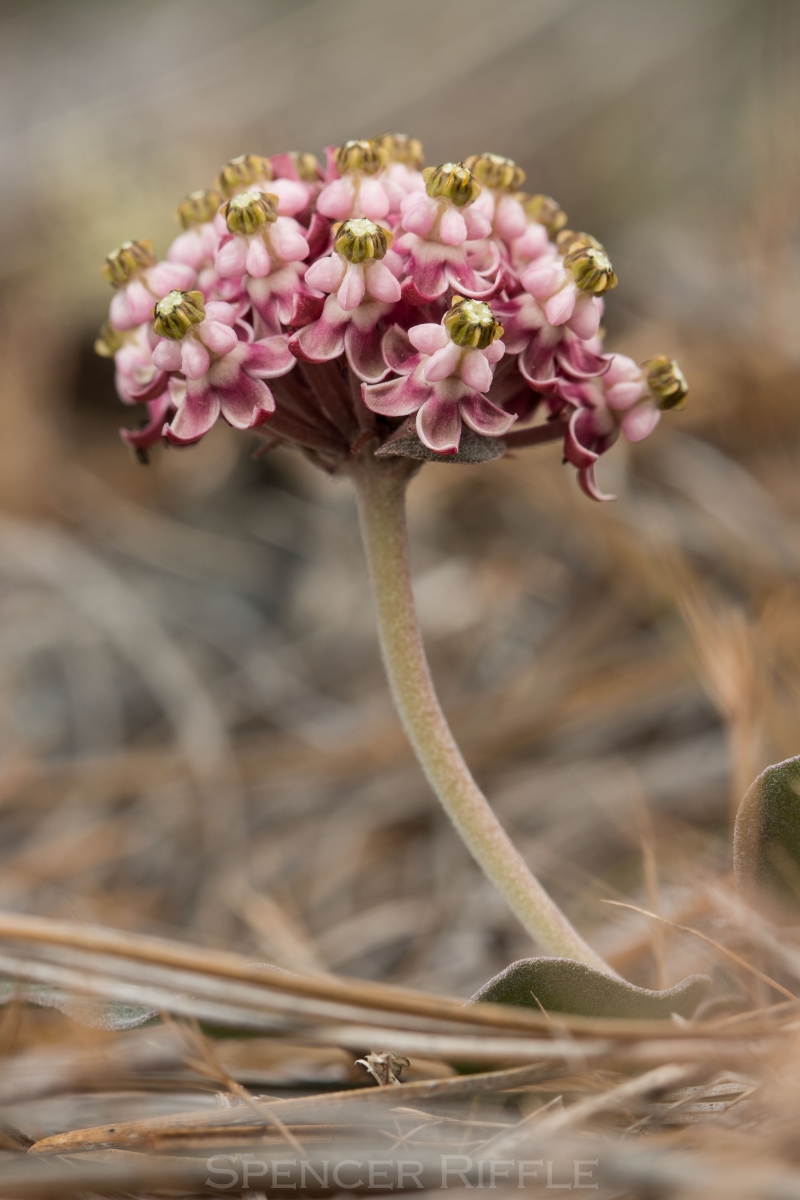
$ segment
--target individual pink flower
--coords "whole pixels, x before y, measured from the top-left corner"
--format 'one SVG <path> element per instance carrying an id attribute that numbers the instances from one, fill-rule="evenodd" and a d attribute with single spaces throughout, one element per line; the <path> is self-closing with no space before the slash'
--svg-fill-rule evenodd
<path id="1" fill-rule="evenodd" d="M 375 222 L 385 219 L 390 212 L 390 198 L 378 176 L 388 164 L 388 152 L 376 143 L 368 140 L 352 140 L 337 148 L 327 147 L 329 165 L 327 182 L 317 197 L 317 211 L 332 220 L 348 220 L 352 218 L 365 217 Z"/>
<path id="2" fill-rule="evenodd" d="M 172 402 L 177 410 L 175 417 L 163 430 L 163 435 L 176 444 L 187 444 L 196 441 L 210 429 L 221 414 L 229 424 L 240 429 L 253 428 L 268 420 L 275 407 L 273 396 L 263 380 L 284 374 L 291 370 L 294 362 L 283 335 L 252 341 L 240 340 L 234 327 L 238 313 L 232 305 L 217 301 L 204 305 L 202 292 L 172 292 L 156 306 L 154 331 L 161 337 L 153 351 L 153 361 L 163 373 L 165 391 L 169 387 Z"/>
<path id="3" fill-rule="evenodd" d="M 599 313 L 593 301 L 595 297 L 616 286 L 616 276 L 602 246 L 587 235 L 568 233 L 561 234 L 563 257 L 559 254 L 543 255 L 533 261 L 520 275 L 521 286 L 540 303 L 549 324 L 556 326 L 569 322 L 579 337 L 588 338 L 596 335 L 599 324 Z"/>
<path id="4" fill-rule="evenodd" d="M 425 193 L 425 184 L 422 174 L 424 159 L 422 144 L 418 139 L 393 132 L 388 132 L 375 139 L 376 144 L 388 154 L 388 164 L 380 177 L 380 182 L 390 201 L 390 214 L 397 214 L 405 197 L 412 193 Z"/>
<path id="5" fill-rule="evenodd" d="M 114 329 L 121 331 L 133 329 L 149 320 L 155 303 L 172 290 L 191 288 L 195 281 L 196 273 L 192 267 L 183 263 L 157 262 L 152 242 L 148 241 L 125 242 L 107 257 L 101 273 L 117 290 L 111 302 L 109 320 Z"/>
<path id="6" fill-rule="evenodd" d="M 294 216 L 307 208 L 314 193 L 309 184 L 300 179 L 299 172 L 275 171 L 272 160 L 259 155 L 245 154 L 230 160 L 217 177 L 217 188 L 228 200 L 243 192 L 256 191 L 273 194 L 276 210 L 279 216 Z M 290 156 L 278 156 L 285 159 Z"/>
<path id="7" fill-rule="evenodd" d="M 576 324 L 581 329 L 598 328 L 603 302 L 599 297 L 588 297 L 594 309 L 592 321 L 584 323 L 572 317 L 561 325 L 549 324 L 541 303 L 524 291 L 510 299 L 496 301 L 493 308 L 504 327 L 504 338 L 508 352 L 518 354 L 518 369 L 531 387 L 543 393 L 556 393 L 561 379 L 581 380 L 600 375 L 607 370 L 608 360 L 601 352 L 601 344 L 596 338 L 579 336 L 575 329 Z"/>
<path id="8" fill-rule="evenodd" d="M 458 453 L 463 420 L 474 432 L 498 438 L 508 431 L 516 417 L 492 404 L 485 395 L 492 383 L 492 366 L 503 356 L 502 329 L 488 304 L 455 296 L 454 303 L 439 324 L 428 323 L 415 326 L 408 331 L 407 339 L 418 353 L 410 353 L 405 347 L 402 332 L 396 328 L 386 336 L 385 355 L 402 377 L 372 386 L 362 385 L 362 396 L 368 408 L 385 417 L 402 417 L 416 413 L 416 432 L 425 447 L 443 456 Z"/>
<path id="9" fill-rule="evenodd" d="M 621 433 L 630 442 L 635 443 L 643 440 L 653 432 L 661 417 L 656 398 L 651 391 L 645 371 L 631 359 L 621 354 L 612 354 L 607 372 L 601 377 L 567 385 L 562 393 L 575 407 L 570 417 L 564 447 L 565 458 L 577 468 L 580 486 L 592 498 L 598 500 L 614 499 L 600 491 L 595 480 L 594 470 L 598 457 L 613 445 Z"/>
<path id="10" fill-rule="evenodd" d="M 402 297 L 398 277 L 402 271 L 402 260 L 389 247 L 392 234 L 366 218 L 356 218 L 343 223 L 337 233 L 332 254 L 308 267 L 305 278 L 306 284 L 329 294 L 319 318 L 298 331 L 289 342 L 290 349 L 300 359 L 310 362 L 330 361 L 344 352 L 354 373 L 365 382 L 377 382 L 385 377 L 389 369 L 381 355 L 381 320 Z"/>
<path id="11" fill-rule="evenodd" d="M 485 153 L 471 156 L 465 160 L 465 165 L 472 173 L 482 191 L 474 203 L 475 210 L 481 213 L 489 223 L 492 237 L 498 240 L 503 249 L 526 232 L 528 221 L 524 208 L 516 195 L 525 179 L 525 172 L 510 159 L 494 154 Z"/>
<path id="12" fill-rule="evenodd" d="M 423 174 L 427 193 L 411 192 L 400 205 L 400 225 L 403 231 L 396 241 L 396 249 L 406 256 L 405 269 L 408 277 L 403 286 L 403 296 L 411 304 L 423 304 L 441 296 L 450 288 L 471 297 L 485 299 L 494 296 L 502 285 L 502 272 L 496 274 L 494 279 L 488 280 L 475 270 L 469 260 L 466 243 L 488 238 L 493 230 L 488 219 L 473 206 L 480 189 L 464 164 L 447 163 L 437 167 L 426 168 Z M 499 268 L 499 256 L 495 253 L 492 262 Z"/>

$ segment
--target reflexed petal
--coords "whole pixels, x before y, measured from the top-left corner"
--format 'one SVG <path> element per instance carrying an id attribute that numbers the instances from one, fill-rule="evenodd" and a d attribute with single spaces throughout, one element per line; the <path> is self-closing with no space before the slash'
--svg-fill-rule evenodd
<path id="1" fill-rule="evenodd" d="M 581 470 L 595 463 L 599 455 L 609 448 L 617 438 L 617 431 L 609 415 L 590 408 L 578 408 L 572 415 L 569 422 L 564 444 L 565 458 Z"/>
<path id="2" fill-rule="evenodd" d="M 398 302 L 401 297 L 401 289 L 398 281 L 383 261 L 372 261 L 364 265 L 364 272 L 367 291 L 371 297 L 379 301 L 392 304 Z"/>
<path id="3" fill-rule="evenodd" d="M 354 201 L 354 190 L 352 178 L 341 178 L 333 181 L 321 190 L 317 199 L 317 210 L 324 216 L 337 220 L 343 220 L 350 217 Z"/>
<path id="4" fill-rule="evenodd" d="M 441 295 L 447 289 L 447 279 L 445 273 L 446 250 L 436 243 L 416 242 L 407 264 L 407 271 L 422 296 L 432 299 Z"/>
<path id="5" fill-rule="evenodd" d="M 384 379 L 391 372 L 384 360 L 381 350 L 382 338 L 377 324 L 365 328 L 360 326 L 355 322 L 350 322 L 345 332 L 345 350 L 350 368 L 363 382 L 375 384 Z"/>
<path id="6" fill-rule="evenodd" d="M 181 341 L 182 363 L 183 372 L 189 380 L 199 380 L 208 372 L 210 365 L 210 357 L 208 351 L 199 340 L 189 334 Z"/>
<path id="7" fill-rule="evenodd" d="M 246 238 L 242 236 L 233 236 L 221 244 L 215 259 L 215 268 L 218 274 L 224 278 L 232 278 L 242 275 L 245 271 L 248 252 L 248 243 Z"/>
<path id="8" fill-rule="evenodd" d="M 432 388 L 422 385 L 413 375 L 402 379 L 392 380 L 372 386 L 362 385 L 362 397 L 366 406 L 374 412 L 387 417 L 400 417 L 409 415 L 421 407 L 432 395 Z"/>
<path id="9" fill-rule="evenodd" d="M 291 310 L 285 323 L 293 327 L 300 327 L 311 323 L 321 317 L 324 307 L 324 298 L 302 291 L 294 294 Z"/>
<path id="10" fill-rule="evenodd" d="M 457 208 L 448 205 L 442 216 L 439 226 L 439 236 L 442 243 L 451 246 L 461 246 L 467 238 L 467 227 L 464 218 Z"/>
<path id="11" fill-rule="evenodd" d="M 248 373 L 259 378 L 274 378 L 287 373 L 294 367 L 296 360 L 289 349 L 286 335 L 276 335 L 253 342 L 247 345 L 245 352 L 241 359 L 242 368 Z"/>
<path id="12" fill-rule="evenodd" d="M 460 440 L 462 423 L 458 403 L 434 395 L 424 403 L 417 414 L 416 431 L 422 443 L 435 452 L 445 455 L 457 454 Z"/>
<path id="13" fill-rule="evenodd" d="M 382 352 L 384 360 L 391 370 L 399 374 L 408 375 L 419 365 L 420 355 L 415 349 L 407 333 L 397 325 L 392 325 L 385 333 L 382 342 Z"/>
<path id="14" fill-rule="evenodd" d="M 476 392 L 462 398 L 459 402 L 460 413 L 465 423 L 479 435 L 500 437 L 508 431 L 516 420 L 516 415 L 502 410 L 492 403 L 485 397 Z"/>
<path id="15" fill-rule="evenodd" d="M 651 403 L 643 403 L 629 410 L 621 419 L 621 430 L 629 442 L 636 443 L 645 439 L 651 434 L 661 419 L 661 412 Z"/>
<path id="16" fill-rule="evenodd" d="M 365 290 L 364 268 L 362 264 L 348 263 L 343 281 L 337 293 L 337 300 L 343 310 L 350 311 L 355 310 L 364 298 Z"/>
<path id="17" fill-rule="evenodd" d="M 440 381 L 452 375 L 458 366 L 462 355 L 462 349 L 449 340 L 445 346 L 435 352 L 428 360 L 423 369 L 424 376 L 427 382 L 431 383 Z"/>
<path id="18" fill-rule="evenodd" d="M 267 420 L 275 410 L 275 403 L 271 391 L 263 381 L 252 377 L 242 371 L 232 383 L 224 385 L 216 384 L 215 388 L 220 398 L 222 415 L 227 423 L 238 429 L 250 429 L 262 424 Z"/>
<path id="19" fill-rule="evenodd" d="M 216 421 L 220 412 L 220 402 L 214 390 L 206 385 L 198 385 L 194 387 L 190 384 L 187 389 L 185 398 L 171 424 L 165 427 L 164 434 L 171 442 L 180 445 L 190 444 L 197 441 L 209 431 Z"/>
<path id="20" fill-rule="evenodd" d="M 272 267 L 270 255 L 261 237 L 255 234 L 250 240 L 246 258 L 246 267 L 247 273 L 255 278 L 264 278 L 270 274 Z"/>
<path id="21" fill-rule="evenodd" d="M 408 332 L 408 337 L 413 346 L 423 353 L 432 354 L 441 349 L 448 344 L 449 338 L 446 331 L 440 323 L 424 323 L 412 327 Z"/>
<path id="22" fill-rule="evenodd" d="M 344 351 L 344 335 L 348 320 L 348 315 L 342 311 L 334 297 L 329 297 L 325 304 L 322 316 L 316 321 L 300 329 L 289 341 L 289 347 L 295 357 L 311 362 L 325 362 L 337 357 Z"/>
<path id="23" fill-rule="evenodd" d="M 389 213 L 390 205 L 389 199 L 380 181 L 376 179 L 363 178 L 360 180 L 359 195 L 360 207 L 366 217 L 374 221 L 379 221 Z"/>
<path id="24" fill-rule="evenodd" d="M 228 354 L 236 347 L 238 340 L 235 330 L 228 325 L 215 320 L 206 319 L 197 328 L 197 336 L 208 349 L 217 354 Z"/>
<path id="25" fill-rule="evenodd" d="M 596 482 L 594 464 L 586 468 L 578 470 L 578 482 L 580 487 L 588 497 L 599 502 L 610 502 L 615 500 L 616 496 L 602 492 Z"/>
<path id="26" fill-rule="evenodd" d="M 319 213 L 315 211 L 312 217 L 310 226 L 304 236 L 309 247 L 309 257 L 314 258 L 326 253 L 331 249 L 332 239 L 332 231 L 331 224 Z"/>
<path id="27" fill-rule="evenodd" d="M 492 380 L 492 373 L 490 365 L 483 353 L 479 350 L 470 350 L 463 357 L 460 370 L 461 377 L 466 384 L 477 392 L 487 392 L 491 386 Z"/>
<path id="28" fill-rule="evenodd" d="M 169 392 L 165 392 L 159 398 L 148 403 L 148 420 L 142 427 L 136 430 L 121 429 L 120 434 L 123 440 L 130 446 L 137 449 L 146 449 L 156 444 L 161 438 L 164 423 L 172 406 Z"/>
<path id="29" fill-rule="evenodd" d="M 156 345 L 153 351 L 153 362 L 163 371 L 180 371 L 182 367 L 181 343 L 165 338 Z"/>
<path id="30" fill-rule="evenodd" d="M 338 291 L 344 278 L 346 267 L 346 263 L 337 253 L 321 259 L 309 266 L 305 274 L 305 282 L 310 286 L 325 292 L 330 293 Z"/>

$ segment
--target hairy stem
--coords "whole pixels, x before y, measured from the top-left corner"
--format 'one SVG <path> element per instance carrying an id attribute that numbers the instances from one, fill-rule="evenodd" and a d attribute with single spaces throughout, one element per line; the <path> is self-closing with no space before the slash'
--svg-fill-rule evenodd
<path id="1" fill-rule="evenodd" d="M 416 616 L 408 560 L 408 546 L 405 515 L 405 491 L 409 476 L 407 460 L 378 461 L 364 456 L 353 468 L 361 528 L 375 599 L 382 653 L 396 708 L 425 775 L 471 853 L 530 934 L 548 954 L 580 960 L 613 976 L 613 970 L 586 944 L 538 882 L 510 840 L 472 776 L 447 723 L 434 688 Z"/>

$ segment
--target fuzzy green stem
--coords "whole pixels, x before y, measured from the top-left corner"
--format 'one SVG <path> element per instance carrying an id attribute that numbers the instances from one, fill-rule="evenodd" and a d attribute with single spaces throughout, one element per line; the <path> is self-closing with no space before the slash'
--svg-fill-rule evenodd
<path id="1" fill-rule="evenodd" d="M 472 776 L 447 723 L 434 688 L 415 611 L 408 557 L 408 543 L 405 516 L 405 491 L 410 473 L 405 459 L 379 460 L 363 458 L 353 468 L 361 528 L 374 593 L 383 658 L 396 708 L 425 775 L 475 860 L 545 952 L 582 961 L 613 976 L 613 970 L 587 945 L 538 882 L 510 840 Z"/>

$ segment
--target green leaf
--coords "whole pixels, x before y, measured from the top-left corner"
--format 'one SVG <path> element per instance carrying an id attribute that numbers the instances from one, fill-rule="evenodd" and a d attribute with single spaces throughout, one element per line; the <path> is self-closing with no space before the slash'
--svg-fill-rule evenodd
<path id="1" fill-rule="evenodd" d="M 638 1019 L 668 1019 L 674 1013 L 689 1019 L 705 996 L 710 984 L 709 977 L 696 975 L 688 977 L 671 989 L 660 991 L 644 989 L 608 975 L 586 964 L 569 959 L 540 957 L 520 960 L 512 964 L 482 987 L 468 1003 L 481 1001 L 512 1005 L 550 1012 L 585 1016 Z"/>
<path id="2" fill-rule="evenodd" d="M 767 768 L 755 781 L 742 800 L 736 819 L 734 838 L 734 865 L 737 887 L 740 892 L 778 902 L 790 919 L 796 921 L 800 906 L 800 757 L 795 757 Z"/>

